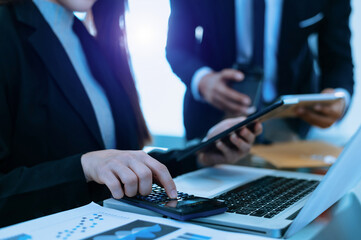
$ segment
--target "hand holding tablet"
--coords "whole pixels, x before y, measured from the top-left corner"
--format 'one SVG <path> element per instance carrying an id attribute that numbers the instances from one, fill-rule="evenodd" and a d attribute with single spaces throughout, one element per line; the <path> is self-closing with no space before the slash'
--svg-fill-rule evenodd
<path id="1" fill-rule="evenodd" d="M 317 103 L 310 107 L 300 107 L 296 108 L 296 112 L 297 116 L 301 118 L 310 124 L 318 127 L 325 128 L 329 127 L 343 116 L 346 106 L 344 98 L 340 98 L 336 100 L 326 103 Z M 324 95 L 343 94 L 341 93 L 334 93 L 334 89 L 326 89 L 323 91 Z"/>
<path id="2" fill-rule="evenodd" d="M 338 92 L 334 93 L 315 94 L 295 95 L 290 95 L 282 96 L 279 100 L 267 107 L 249 116 L 244 120 L 227 129 L 211 138 L 205 140 L 195 146 L 177 158 L 180 161 L 197 152 L 202 151 L 214 151 L 216 148 L 214 144 L 218 141 L 221 141 L 231 146 L 230 137 L 233 132 L 238 133 L 241 129 L 246 127 L 252 129 L 252 125 L 256 122 L 262 122 L 272 118 L 298 117 L 297 109 L 301 107 L 305 109 L 309 109 L 318 108 L 317 105 L 324 106 L 324 109 L 328 109 L 329 106 L 340 105 L 344 104 L 345 96 L 343 93 Z"/>
<path id="3" fill-rule="evenodd" d="M 225 140 L 215 142 L 215 149 L 211 149 L 214 151 L 203 151 L 198 154 L 198 163 L 202 166 L 212 166 L 218 164 L 232 164 L 238 161 L 242 158 L 249 154 L 252 146 L 255 141 L 256 137 L 262 133 L 262 123 L 255 123 L 251 130 L 246 127 L 239 130 L 231 133 L 228 138 L 223 139 Z M 229 118 L 222 121 L 209 130 L 206 138 L 211 138 L 222 132 L 226 129 L 231 127 L 238 123 L 243 121 L 246 117 L 239 117 L 235 118 Z"/>

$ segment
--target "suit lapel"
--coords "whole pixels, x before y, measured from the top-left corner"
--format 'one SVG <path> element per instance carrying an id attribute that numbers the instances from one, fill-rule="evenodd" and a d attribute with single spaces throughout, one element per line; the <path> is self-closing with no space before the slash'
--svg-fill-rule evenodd
<path id="1" fill-rule="evenodd" d="M 297 32 L 297 18 L 298 20 L 297 13 L 297 7 L 298 1 L 290 0 L 283 0 L 283 5 L 281 21 L 280 35 L 279 48 L 280 51 L 283 51 L 284 54 L 291 54 L 292 50 L 292 48 L 288 43 L 293 42 L 297 39 L 297 35 L 292 33 Z"/>
<path id="2" fill-rule="evenodd" d="M 104 148 L 104 144 L 102 140 L 99 127 L 90 101 L 80 80 L 63 47 L 35 5 L 31 1 L 27 1 L 23 4 L 19 4 L 15 6 L 15 11 L 17 19 L 21 22 L 34 28 L 34 32 L 28 36 L 28 40 L 42 60 L 50 74 L 69 102 L 79 114 L 82 119 L 98 142 L 101 147 Z"/>
<path id="3" fill-rule="evenodd" d="M 290 0 L 283 0 L 282 13 L 279 39 L 278 48 L 277 58 L 277 62 L 278 70 L 277 68 L 278 76 L 277 87 L 279 94 L 283 94 L 292 92 L 294 82 L 289 80 L 292 75 L 292 69 L 293 57 L 297 55 L 295 51 L 299 50 L 294 47 L 294 44 L 298 42 L 298 37 L 297 33 L 298 29 L 298 18 L 297 14 L 298 10 L 298 1 Z"/>

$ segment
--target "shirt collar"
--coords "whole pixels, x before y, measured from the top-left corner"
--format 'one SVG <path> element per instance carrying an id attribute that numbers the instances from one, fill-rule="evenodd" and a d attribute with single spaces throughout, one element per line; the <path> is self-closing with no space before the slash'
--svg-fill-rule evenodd
<path id="1" fill-rule="evenodd" d="M 47 0 L 33 0 L 33 1 L 47 22 L 56 34 L 57 35 L 58 35 L 65 32 L 63 31 L 68 31 L 72 29 L 72 25 L 74 20 L 74 17 L 73 12 L 58 4 L 51 2 Z"/>

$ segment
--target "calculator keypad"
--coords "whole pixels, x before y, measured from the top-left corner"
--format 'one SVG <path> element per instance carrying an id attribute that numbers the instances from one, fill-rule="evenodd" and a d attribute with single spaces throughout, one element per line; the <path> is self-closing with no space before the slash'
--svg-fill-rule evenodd
<path id="1" fill-rule="evenodd" d="M 195 195 L 190 195 L 182 192 L 178 192 L 178 196 L 177 199 L 172 199 L 168 197 L 164 189 L 164 188 L 154 184 L 152 187 L 152 193 L 146 196 L 138 195 L 137 194 L 136 198 L 141 200 L 150 202 L 158 204 L 161 203 L 167 203 L 167 202 L 176 200 L 180 201 L 195 197 L 193 196 Z"/>

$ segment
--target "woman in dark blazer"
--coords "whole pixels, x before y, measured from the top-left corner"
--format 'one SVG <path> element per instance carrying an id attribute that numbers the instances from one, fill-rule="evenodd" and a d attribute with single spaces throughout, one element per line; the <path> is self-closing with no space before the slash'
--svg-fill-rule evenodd
<path id="1" fill-rule="evenodd" d="M 128 63 L 124 31 L 119 24 L 119 19 L 124 20 L 124 1 L 100 0 L 94 4 L 95 0 L 91 1 L 73 0 L 38 0 L 8 1 L 0 0 L 0 63 L 0 213 L 1 217 L 0 226 L 6 225 L 83 205 L 92 201 L 99 201 L 111 196 L 118 198 L 150 193 L 153 180 L 162 184 L 170 197 L 176 197 L 176 188 L 171 177 L 205 166 L 223 162 L 230 163 L 247 153 L 256 135 L 262 131 L 259 123 L 254 133 L 244 128 L 239 135 L 234 134 L 231 139 L 238 150 L 232 150 L 220 142 L 217 146 L 223 154 L 219 155 L 207 153 L 191 157 L 184 162 L 174 161 L 181 150 L 149 155 L 140 150 L 150 138 L 139 104 L 137 92 Z M 92 37 L 81 22 L 73 16 L 72 11 L 87 11 L 91 9 L 95 28 L 97 37 Z M 234 119 L 219 124 L 207 136 L 211 136 L 240 120 Z M 65 28 L 59 32 L 59 26 Z"/>

